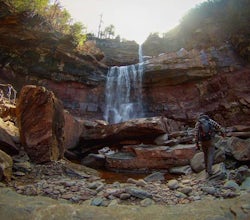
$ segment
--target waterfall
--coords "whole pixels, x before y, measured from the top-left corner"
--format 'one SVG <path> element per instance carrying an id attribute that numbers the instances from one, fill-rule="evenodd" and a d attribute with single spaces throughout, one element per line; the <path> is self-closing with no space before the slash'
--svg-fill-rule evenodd
<path id="1" fill-rule="evenodd" d="M 139 59 L 139 63 L 143 63 L 143 58 L 142 47 L 143 46 L 139 45 L 139 51 L 138 49 Z"/>
<path id="2" fill-rule="evenodd" d="M 111 67 L 107 75 L 106 88 L 106 106 L 105 110 L 104 115 L 105 120 L 112 124 L 121 122 L 126 121 L 133 118 L 140 118 L 144 116 L 143 112 L 142 99 L 142 87 L 143 71 L 144 73 L 143 66 L 142 51 L 139 45 L 139 61 L 141 62 L 135 65 L 124 66 L 116 67 L 118 66 Z"/>

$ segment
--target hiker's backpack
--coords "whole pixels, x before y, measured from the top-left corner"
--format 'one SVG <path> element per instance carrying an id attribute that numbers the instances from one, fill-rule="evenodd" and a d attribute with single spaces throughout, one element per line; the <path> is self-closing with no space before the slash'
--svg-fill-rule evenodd
<path id="1" fill-rule="evenodd" d="M 203 117 L 199 119 L 199 130 L 198 132 L 199 136 L 199 140 L 202 141 L 211 140 L 212 137 L 214 133 L 213 128 L 208 117 Z"/>

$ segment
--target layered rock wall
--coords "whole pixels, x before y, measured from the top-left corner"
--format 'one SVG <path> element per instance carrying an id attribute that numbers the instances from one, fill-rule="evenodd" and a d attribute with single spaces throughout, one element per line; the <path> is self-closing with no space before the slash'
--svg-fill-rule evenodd
<path id="1" fill-rule="evenodd" d="M 156 115 L 162 115 L 189 123 L 194 120 L 199 112 L 205 112 L 209 114 L 215 119 L 227 126 L 234 124 L 250 124 L 248 116 L 250 112 L 249 98 L 250 92 L 250 71 L 248 66 L 241 60 L 237 56 L 229 46 L 226 45 L 220 48 L 211 48 L 205 51 L 199 51 L 195 50 L 187 51 L 183 49 L 174 53 L 167 53 L 152 59 L 146 62 L 143 85 L 144 95 L 144 107 L 147 116 Z"/>
<path id="2" fill-rule="evenodd" d="M 63 101 L 64 108 L 74 115 L 87 119 L 102 119 L 105 108 L 105 85 L 108 68 L 104 63 L 99 61 L 104 57 L 100 50 L 94 50 L 95 54 L 82 53 L 76 52 L 69 37 L 52 31 L 50 26 L 37 17 L 30 14 L 13 14 L 3 2 L 1 6 L 0 31 L 0 82 L 12 84 L 19 92 L 24 85 L 31 84 L 43 86 L 53 91 L 58 98 Z M 205 112 L 224 125 L 249 124 L 249 116 L 250 72 L 249 63 L 240 59 L 231 46 L 227 44 L 217 48 L 213 47 L 202 50 L 187 50 L 183 48 L 175 52 L 164 53 L 145 61 L 142 87 L 143 93 L 143 107 L 145 117 L 163 116 L 184 122 L 193 126 L 196 115 L 200 112 Z M 97 40 L 96 44 L 102 48 L 105 56 L 103 60 L 110 65 L 122 65 L 138 62 L 138 46 L 135 42 L 113 43 L 117 40 Z"/>

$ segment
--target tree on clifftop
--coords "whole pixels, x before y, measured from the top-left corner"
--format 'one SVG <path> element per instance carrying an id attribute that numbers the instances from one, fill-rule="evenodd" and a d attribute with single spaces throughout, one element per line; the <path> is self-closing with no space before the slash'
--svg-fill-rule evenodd
<path id="1" fill-rule="evenodd" d="M 82 46 L 86 39 L 86 26 L 79 22 L 73 23 L 72 18 L 70 14 L 61 4 L 59 0 L 7 0 L 7 2 L 11 7 L 13 11 L 19 13 L 28 12 L 32 12 L 35 14 L 41 15 L 52 27 L 56 31 L 60 32 L 66 35 L 70 35 L 73 39 L 74 43 L 77 47 Z"/>
<path id="2" fill-rule="evenodd" d="M 7 1 L 17 12 L 30 11 L 34 12 L 39 13 L 43 12 L 48 5 L 49 4 L 49 0 L 7 0 Z"/>

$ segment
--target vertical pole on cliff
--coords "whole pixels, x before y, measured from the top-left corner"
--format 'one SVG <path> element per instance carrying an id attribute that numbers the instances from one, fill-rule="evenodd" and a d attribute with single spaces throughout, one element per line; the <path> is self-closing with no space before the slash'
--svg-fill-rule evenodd
<path id="1" fill-rule="evenodd" d="M 96 37 L 100 38 L 101 34 L 101 26 L 103 22 L 102 18 L 103 16 L 103 14 L 100 15 L 100 20 L 98 28 L 98 36 Z"/>

